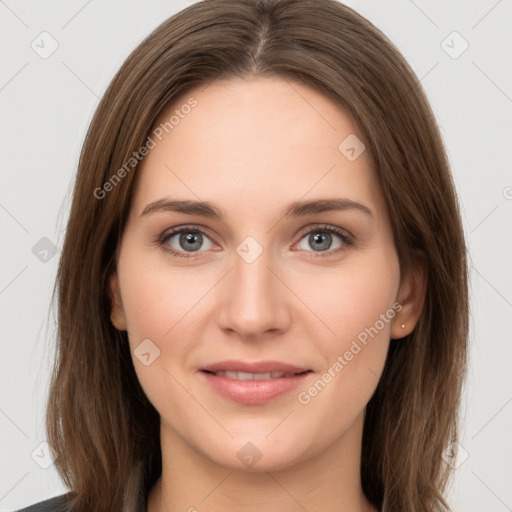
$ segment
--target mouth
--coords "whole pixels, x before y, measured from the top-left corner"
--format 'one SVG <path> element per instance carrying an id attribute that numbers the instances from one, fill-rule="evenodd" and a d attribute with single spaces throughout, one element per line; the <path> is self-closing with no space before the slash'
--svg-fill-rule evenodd
<path id="1" fill-rule="evenodd" d="M 199 373 L 203 375 L 210 387 L 225 398 L 242 404 L 251 405 L 263 404 L 283 394 L 292 390 L 301 384 L 308 375 L 312 373 L 311 369 L 301 368 L 278 362 L 271 361 L 254 363 L 250 363 L 239 361 L 225 361 L 202 368 Z"/>
<path id="2" fill-rule="evenodd" d="M 206 370 L 201 370 L 207 373 L 219 377 L 224 377 L 228 378 L 242 381 L 253 380 L 267 380 L 281 378 L 288 378 L 305 373 L 308 373 L 312 370 L 306 370 L 302 372 L 296 373 L 274 372 L 261 373 L 257 373 L 237 371 L 220 371 L 214 372 Z"/>

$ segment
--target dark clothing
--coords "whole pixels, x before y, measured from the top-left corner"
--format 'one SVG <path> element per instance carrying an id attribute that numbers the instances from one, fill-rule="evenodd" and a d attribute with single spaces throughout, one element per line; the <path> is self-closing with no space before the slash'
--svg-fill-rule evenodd
<path id="1" fill-rule="evenodd" d="M 66 504 L 68 500 L 67 501 L 68 494 L 62 494 L 46 500 L 39 502 L 17 511 L 15 512 L 66 512 L 68 508 Z"/>

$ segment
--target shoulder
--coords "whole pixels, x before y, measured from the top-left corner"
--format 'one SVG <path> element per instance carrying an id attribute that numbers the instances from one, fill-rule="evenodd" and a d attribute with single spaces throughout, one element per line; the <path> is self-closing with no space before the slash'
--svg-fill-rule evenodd
<path id="1" fill-rule="evenodd" d="M 31 505 L 14 512 L 66 512 L 68 509 L 68 494 L 63 494 L 54 497 Z"/>

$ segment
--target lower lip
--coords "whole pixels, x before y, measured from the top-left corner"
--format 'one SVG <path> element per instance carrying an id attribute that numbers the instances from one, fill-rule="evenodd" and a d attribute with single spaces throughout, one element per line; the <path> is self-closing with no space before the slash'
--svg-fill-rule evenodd
<path id="1" fill-rule="evenodd" d="M 262 380 L 242 380 L 234 379 L 222 376 L 217 376 L 212 373 L 201 371 L 211 386 L 222 395 L 232 400 L 240 403 L 253 405 L 265 403 L 278 396 L 299 386 L 311 372 L 307 372 L 290 377 L 285 377 Z"/>

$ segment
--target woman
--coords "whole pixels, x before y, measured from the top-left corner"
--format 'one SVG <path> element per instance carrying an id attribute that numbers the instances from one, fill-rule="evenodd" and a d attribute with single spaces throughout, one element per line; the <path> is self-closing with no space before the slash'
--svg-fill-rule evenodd
<path id="1" fill-rule="evenodd" d="M 55 465 L 71 492 L 26 509 L 84 511 L 265 510 L 427 511 L 450 510 L 442 495 L 451 472 L 446 450 L 456 454 L 460 392 L 465 373 L 468 314 L 466 250 L 455 191 L 437 124 L 417 78 L 393 44 L 366 19 L 334 0 L 207 0 L 190 6 L 163 23 L 128 57 L 108 88 L 91 123 L 81 155 L 70 216 L 56 283 L 59 309 L 58 347 L 47 412 L 48 440 L 57 457 Z"/>

